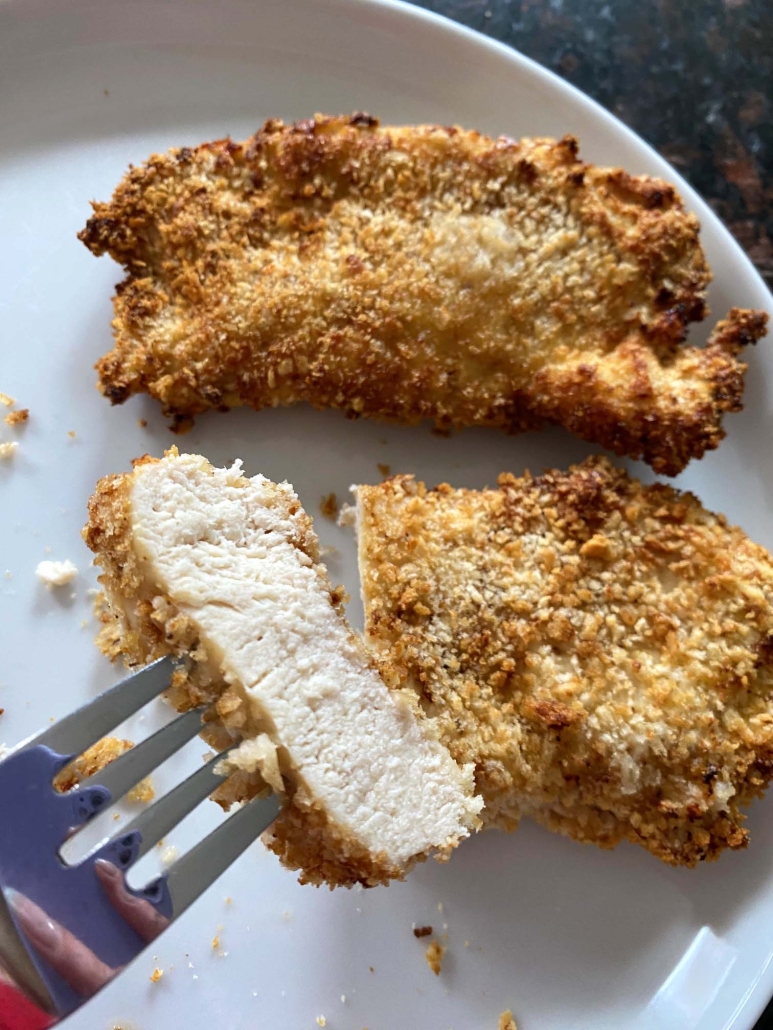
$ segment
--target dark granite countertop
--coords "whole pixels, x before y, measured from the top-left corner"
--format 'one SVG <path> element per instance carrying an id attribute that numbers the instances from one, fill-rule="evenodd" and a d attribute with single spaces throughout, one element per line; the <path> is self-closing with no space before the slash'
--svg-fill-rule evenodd
<path id="1" fill-rule="evenodd" d="M 725 222 L 767 282 L 773 289 L 773 0 L 492 0 L 413 0 L 421 6 L 444 15 L 510 45 L 562 76 L 605 106 L 649 142 L 681 172 Z M 757 1025 L 757 1030 L 773 1030 L 773 1001 Z"/>
<path id="2" fill-rule="evenodd" d="M 518 49 L 555 72 L 600 102 L 649 142 L 681 172 L 726 223 L 768 283 L 773 288 L 773 0 L 502 0 L 418 0 L 419 5 L 451 18 Z"/>

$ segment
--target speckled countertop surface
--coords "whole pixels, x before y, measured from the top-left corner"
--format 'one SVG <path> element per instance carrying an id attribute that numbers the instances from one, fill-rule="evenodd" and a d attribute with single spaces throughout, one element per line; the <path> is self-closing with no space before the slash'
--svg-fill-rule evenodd
<path id="1" fill-rule="evenodd" d="M 665 156 L 704 197 L 736 237 L 766 281 L 773 289 L 773 0 L 498 0 L 414 0 L 418 5 L 444 15 L 510 45 L 562 76 L 610 110 Z M 757 1030 L 773 1030 L 773 1001 L 757 1025 Z"/>
<path id="2" fill-rule="evenodd" d="M 495 0 L 423 0 L 418 4 L 511 45 L 546 66 L 600 102 L 649 142 L 683 174 L 723 219 L 767 281 L 773 288 L 773 0 Z"/>

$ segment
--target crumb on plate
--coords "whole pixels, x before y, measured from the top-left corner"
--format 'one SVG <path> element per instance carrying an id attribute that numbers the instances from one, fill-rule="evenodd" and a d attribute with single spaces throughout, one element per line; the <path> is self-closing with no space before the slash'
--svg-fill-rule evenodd
<path id="1" fill-rule="evenodd" d="M 219 935 L 215 935 L 212 940 L 212 945 L 213 950 L 219 949 L 220 945 L 220 940 Z"/>
<path id="2" fill-rule="evenodd" d="M 155 791 L 150 777 L 147 777 L 134 786 L 127 794 L 127 801 L 134 803 L 148 803 L 155 798 Z"/>
<path id="3" fill-rule="evenodd" d="M 316 1017 L 316 1022 L 319 1027 L 326 1027 L 326 1019 L 324 1015 L 320 1015 Z"/>
<path id="4" fill-rule="evenodd" d="M 433 973 L 437 976 L 441 973 L 443 959 L 447 949 L 434 938 L 427 948 L 426 953 L 426 959 L 429 966 Z"/>
<path id="5" fill-rule="evenodd" d="M 388 478 L 391 474 L 391 466 L 386 463 L 377 463 L 377 467 L 379 471 L 383 477 Z"/>
<path id="6" fill-rule="evenodd" d="M 7 407 L 12 407 L 15 403 L 15 399 L 9 395 L 2 392 L 0 392 L 0 403 Z"/>
<path id="7" fill-rule="evenodd" d="M 500 1014 L 498 1024 L 498 1030 L 517 1030 L 517 1026 L 512 1014 L 511 1010 L 508 1009 Z"/>
<path id="8" fill-rule="evenodd" d="M 320 505 L 320 511 L 323 516 L 331 520 L 335 520 L 338 515 L 338 501 L 335 493 L 332 492 L 322 498 Z"/>
<path id="9" fill-rule="evenodd" d="M 149 978 L 152 982 L 156 983 L 160 981 L 163 975 L 163 970 L 157 967 L 156 967 L 152 973 Z"/>
<path id="10" fill-rule="evenodd" d="M 177 859 L 179 853 L 177 847 L 173 845 L 170 845 L 164 849 L 161 855 L 161 862 L 166 866 L 173 864 Z"/>
<path id="11" fill-rule="evenodd" d="M 431 925 L 424 925 L 424 926 L 413 927 L 413 933 L 416 938 L 419 938 L 431 935 L 433 929 Z"/>
<path id="12" fill-rule="evenodd" d="M 48 589 L 65 585 L 71 582 L 78 573 L 77 567 L 68 558 L 63 561 L 44 560 L 37 565 L 36 575 Z"/>
<path id="13" fill-rule="evenodd" d="M 4 421 L 11 426 L 22 424 L 28 421 L 29 417 L 29 409 L 25 408 L 10 412 L 10 413 L 4 417 Z"/>
<path id="14" fill-rule="evenodd" d="M 75 439 L 77 434 L 75 430 L 70 430 L 66 433 L 70 439 Z"/>
<path id="15" fill-rule="evenodd" d="M 12 458 L 18 447 L 18 442 L 14 441 L 0 443 L 0 460 L 7 460 Z"/>

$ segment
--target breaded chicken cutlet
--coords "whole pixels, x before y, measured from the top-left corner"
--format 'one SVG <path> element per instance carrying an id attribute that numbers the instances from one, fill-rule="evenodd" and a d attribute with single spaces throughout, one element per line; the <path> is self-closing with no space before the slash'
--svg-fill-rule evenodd
<path id="1" fill-rule="evenodd" d="M 375 118 L 358 113 L 350 117 L 318 117 L 288 126 L 274 119 L 242 144 L 227 139 L 157 155 L 128 172 L 109 203 L 98 203 L 80 238 L 96 256 L 108 252 L 128 273 L 114 297 L 114 349 L 97 364 L 101 391 L 115 404 L 138 392 L 150 392 L 182 428 L 201 411 L 247 405 L 257 409 L 300 402 L 406 423 L 432 418 L 440 429 L 480 424 L 517 432 L 553 422 L 620 454 L 645 459 L 659 472 L 674 474 L 723 439 L 722 416 L 741 407 L 745 366 L 737 355 L 765 332 L 765 314 L 736 308 L 717 325 L 706 348 L 684 346 L 687 325 L 706 317 L 705 294 L 710 275 L 698 238 L 699 224 L 664 181 L 581 163 L 575 139 L 492 139 L 478 133 L 436 126 L 381 127 Z"/>
<path id="2" fill-rule="evenodd" d="M 474 491 L 440 486 L 431 491 L 407 476 L 357 488 L 359 555 L 368 642 L 379 652 L 389 681 L 414 688 L 457 762 L 475 762 L 477 786 L 485 801 L 484 825 L 512 829 L 524 815 L 580 841 L 611 847 L 625 839 L 638 843 L 669 864 L 690 866 L 748 842 L 740 809 L 766 788 L 773 771 L 773 558 L 722 517 L 706 511 L 695 497 L 663 485 L 645 486 L 600 458 L 534 478 L 502 475 L 497 489 Z"/>
<path id="3" fill-rule="evenodd" d="M 217 748 L 239 741 L 225 768 L 233 773 L 218 794 L 225 805 L 257 795 L 269 784 L 286 802 L 272 829 L 271 847 L 289 867 L 301 870 L 301 881 L 331 885 L 376 884 L 403 877 L 416 861 L 434 853 L 444 856 L 477 825 L 482 800 L 472 795 L 473 773 L 454 762 L 411 697 L 388 689 L 367 653 L 344 621 L 340 595 L 331 589 L 312 524 L 289 485 L 243 476 L 238 463 L 230 469 L 214 469 L 203 457 L 170 452 L 161 460 L 142 458 L 131 473 L 101 479 L 90 502 L 85 538 L 101 567 L 107 607 L 104 613 L 103 649 L 134 667 L 171 652 L 183 661 L 169 696 L 180 710 L 211 701 L 215 707 L 205 736 Z"/>

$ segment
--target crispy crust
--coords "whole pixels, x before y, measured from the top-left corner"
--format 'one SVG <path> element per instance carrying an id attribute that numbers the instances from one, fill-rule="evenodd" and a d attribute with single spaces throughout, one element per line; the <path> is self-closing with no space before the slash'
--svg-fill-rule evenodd
<path id="1" fill-rule="evenodd" d="M 765 332 L 765 314 L 733 309 L 705 348 L 683 347 L 687 325 L 706 316 L 705 292 L 710 276 L 698 239 L 699 224 L 667 182 L 582 163 L 574 138 L 513 140 L 437 126 L 380 128 L 377 119 L 361 114 L 350 117 L 322 117 L 288 126 L 274 119 L 242 144 L 226 139 L 156 155 L 128 172 L 109 203 L 98 203 L 80 238 L 96 256 L 108 252 L 128 273 L 115 295 L 114 349 L 98 363 L 100 389 L 115 404 L 138 392 L 150 392 L 183 427 L 199 412 L 242 405 L 258 408 L 301 402 L 410 424 L 429 417 L 441 428 L 488 424 L 516 432 L 556 422 L 585 438 L 672 475 L 721 441 L 723 413 L 740 410 L 745 366 L 736 355 Z"/>
<path id="2" fill-rule="evenodd" d="M 513 829 L 524 813 L 576 839 L 610 848 L 625 839 L 638 843 L 669 864 L 690 866 L 748 842 L 740 809 L 765 789 L 773 773 L 773 559 L 739 530 L 703 508 L 695 497 L 663 485 L 644 486 L 598 457 L 562 472 L 551 471 L 538 478 L 501 476 L 496 490 L 454 490 L 444 484 L 431 492 L 407 476 L 358 489 L 360 560 L 368 637 L 394 681 L 414 687 L 457 761 L 475 763 L 478 790 L 485 798 L 484 824 Z"/>
<path id="3" fill-rule="evenodd" d="M 97 642 L 112 661 L 120 656 L 128 667 L 141 666 L 169 652 L 186 659 L 187 672 L 178 672 L 166 696 L 180 712 L 206 702 L 217 701 L 217 718 L 203 736 L 214 747 L 219 749 L 246 730 L 251 730 L 242 701 L 209 666 L 207 652 L 193 625 L 177 612 L 170 599 L 146 581 L 133 547 L 129 517 L 129 501 L 133 473 L 108 476 L 100 480 L 88 504 L 89 518 L 82 535 L 103 571 L 99 579 L 106 593 L 100 617 L 104 625 Z M 280 764 L 287 793 L 287 803 L 264 840 L 288 868 L 300 870 L 300 882 L 348 887 L 358 882 L 371 886 L 403 878 L 407 870 L 394 868 L 383 855 L 373 855 L 329 818 L 305 786 L 301 776 L 290 767 L 280 747 Z M 216 799 L 227 809 L 232 803 L 247 800 L 268 789 L 259 774 L 236 773 L 218 790 Z M 342 594 L 331 588 L 324 567 L 319 564 L 318 543 L 308 516 L 296 544 L 311 557 L 331 593 L 331 603 L 339 607 Z M 135 469 L 156 459 L 146 456 L 134 463 Z"/>

